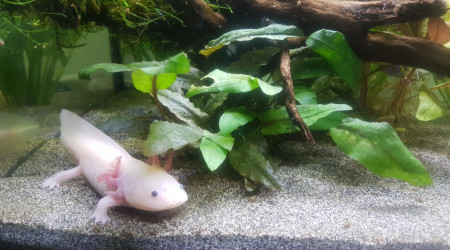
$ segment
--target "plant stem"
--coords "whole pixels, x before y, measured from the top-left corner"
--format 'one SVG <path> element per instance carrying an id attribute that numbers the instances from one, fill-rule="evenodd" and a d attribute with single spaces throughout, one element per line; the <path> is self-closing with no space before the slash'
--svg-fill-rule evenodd
<path id="1" fill-rule="evenodd" d="M 152 79 L 152 91 L 151 95 L 153 96 L 154 100 L 157 105 L 159 111 L 163 119 L 164 120 L 168 120 L 166 115 L 160 102 L 157 96 L 157 89 L 156 85 L 157 75 L 154 75 Z"/>
<path id="2" fill-rule="evenodd" d="M 364 78 L 363 76 L 360 92 L 360 100 L 361 108 L 364 110 L 368 109 L 367 108 L 367 104 L 368 86 L 368 73 L 370 64 L 369 63 L 365 63 L 364 66 Z"/>
<path id="3" fill-rule="evenodd" d="M 115 35 L 113 33 L 112 29 L 108 29 L 109 37 L 110 52 L 111 62 L 121 64 L 123 63 L 122 58 L 120 51 L 120 47 L 121 47 L 119 38 Z M 125 89 L 124 74 L 123 72 L 115 72 L 117 73 L 113 73 L 113 81 L 114 91 L 120 91 Z"/>
<path id="4" fill-rule="evenodd" d="M 402 119 L 401 115 L 404 103 L 404 98 L 406 94 L 407 86 L 409 86 L 415 73 L 417 69 L 418 68 L 412 68 L 408 74 L 403 78 L 400 80 L 394 94 L 394 99 L 390 107 L 391 112 L 394 112 L 394 114 L 400 124 L 402 123 Z"/>

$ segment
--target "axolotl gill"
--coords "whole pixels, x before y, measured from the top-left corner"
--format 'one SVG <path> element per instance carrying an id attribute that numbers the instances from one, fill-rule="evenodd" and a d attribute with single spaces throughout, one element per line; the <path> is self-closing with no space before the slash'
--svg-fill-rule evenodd
<path id="1" fill-rule="evenodd" d="M 96 208 L 91 217 L 98 223 L 105 223 L 110 220 L 107 215 L 108 208 L 115 206 L 127 206 L 146 211 L 157 211 L 175 208 L 187 201 L 188 197 L 181 184 L 172 176 L 159 166 L 149 165 L 132 157 L 116 142 L 91 124 L 75 114 L 63 109 L 60 114 L 61 124 L 61 140 L 68 154 L 69 160 L 78 166 L 74 168 L 59 172 L 46 179 L 41 186 L 51 189 L 72 178 L 79 176 L 85 176 L 94 189 L 103 196 L 98 203 Z"/>

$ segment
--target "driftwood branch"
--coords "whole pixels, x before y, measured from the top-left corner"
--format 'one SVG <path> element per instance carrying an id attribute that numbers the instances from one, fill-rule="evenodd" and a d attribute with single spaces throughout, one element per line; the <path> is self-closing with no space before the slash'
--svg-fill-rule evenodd
<path id="1" fill-rule="evenodd" d="M 446 6 L 445 2 L 438 0 L 407 0 L 401 1 L 395 0 L 349 1 L 310 0 L 309 0 L 302 0 L 297 9 L 298 12 L 300 25 L 309 32 L 322 28 L 338 30 L 348 36 L 352 34 L 359 33 L 359 35 L 366 35 L 368 29 L 377 26 L 389 24 L 418 21 L 428 17 L 437 17 L 446 13 Z"/>
<path id="2" fill-rule="evenodd" d="M 450 49 L 436 43 L 421 39 L 385 34 L 369 34 L 365 40 L 361 41 L 361 43 L 354 46 L 354 49 L 360 53 L 363 59 L 370 60 L 388 62 L 396 64 L 428 69 L 438 74 L 450 76 Z"/>
<path id="3" fill-rule="evenodd" d="M 95 23 L 109 28 L 120 34 L 136 33 L 145 35 L 144 30 L 161 33 L 165 36 L 176 40 L 186 48 L 200 49 L 207 41 L 216 37 L 220 33 L 239 28 L 253 28 L 261 26 L 261 20 L 268 20 L 280 23 L 296 25 L 308 34 L 320 29 L 326 29 L 337 30 L 344 34 L 357 55 L 369 61 L 378 61 L 422 68 L 441 74 L 450 76 L 449 61 L 449 49 L 419 38 L 409 38 L 401 36 L 388 36 L 377 34 L 369 34 L 368 29 L 380 25 L 418 21 L 428 17 L 440 17 L 448 11 L 444 0 L 367 0 L 363 1 L 339 0 L 220 0 L 219 3 L 227 4 L 233 9 L 233 13 L 226 11 L 219 13 L 213 10 L 202 0 L 169 0 L 161 2 L 169 11 L 172 7 L 184 22 L 171 23 L 162 19 L 158 22 L 150 21 L 158 16 L 156 12 L 152 13 L 150 9 L 144 7 L 136 0 L 126 8 L 122 6 L 111 6 L 112 1 L 83 1 L 43 0 L 41 1 L 30 1 L 23 5 L 10 4 L 6 2 L 0 2 L 1 9 L 12 13 L 18 13 L 27 14 L 31 11 L 39 13 L 42 18 L 50 19 L 60 24 L 64 27 L 77 28 L 82 25 Z M 137 24 L 145 22 L 146 17 L 149 21 L 145 26 L 135 27 L 124 21 L 124 19 Z"/>
<path id="4" fill-rule="evenodd" d="M 202 0 L 167 0 L 175 9 L 182 10 L 182 18 L 184 22 L 188 24 L 196 30 L 200 31 L 203 33 L 215 33 L 221 30 L 226 24 L 226 20 L 221 14 L 217 13 L 210 9 L 208 5 Z"/>
<path id="5" fill-rule="evenodd" d="M 450 50 L 436 43 L 419 38 L 382 34 L 369 34 L 368 30 L 374 26 L 417 21 L 427 17 L 439 17 L 447 12 L 445 1 L 433 0 L 377 1 L 379 0 L 361 2 L 357 1 L 335 1 L 313 0 L 302 0 L 298 12 L 301 17 L 299 25 L 309 32 L 322 28 L 326 28 L 340 31 L 345 35 L 356 54 L 367 61 L 378 61 L 415 67 L 426 69 L 439 74 L 450 76 Z"/>
<path id="6" fill-rule="evenodd" d="M 291 73 L 290 63 L 289 46 L 287 42 L 281 42 L 280 45 L 281 51 L 280 68 L 280 72 L 282 77 L 283 83 L 283 92 L 285 100 L 285 106 L 288 114 L 293 124 L 299 128 L 303 129 L 305 135 L 308 141 L 310 141 L 314 144 L 315 142 L 313 136 L 305 122 L 303 120 L 300 114 L 297 109 L 296 105 L 296 101 L 294 95 L 294 88 Z"/>
<path id="7" fill-rule="evenodd" d="M 286 1 L 276 0 L 229 0 L 225 2 L 235 10 L 235 14 L 226 16 L 229 26 L 234 27 L 243 22 L 241 18 L 245 18 L 246 22 L 255 25 L 263 18 L 269 17 L 278 22 L 289 24 L 295 24 L 308 34 L 320 29 L 330 29 L 339 31 L 344 34 L 357 55 L 368 61 L 380 61 L 426 69 L 439 74 L 450 76 L 449 57 L 450 50 L 438 44 L 422 39 L 395 35 L 369 34 L 368 30 L 373 27 L 381 25 L 418 21 L 428 17 L 439 17 L 447 12 L 446 3 L 440 0 L 406 0 L 402 1 L 394 0 L 347 1 L 317 0 Z"/>

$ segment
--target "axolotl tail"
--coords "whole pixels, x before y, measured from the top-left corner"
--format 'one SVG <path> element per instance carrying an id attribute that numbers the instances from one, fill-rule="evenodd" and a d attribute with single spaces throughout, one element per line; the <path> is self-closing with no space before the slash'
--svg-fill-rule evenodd
<path id="1" fill-rule="evenodd" d="M 69 160 L 74 163 L 78 165 L 78 159 L 80 159 L 81 149 L 86 142 L 91 141 L 95 141 L 99 143 L 102 143 L 114 148 L 119 151 L 125 156 L 129 155 L 124 149 L 113 140 L 101 131 L 74 113 L 64 109 L 62 109 L 60 114 L 61 126 L 61 139 L 64 146 L 69 156 Z"/>

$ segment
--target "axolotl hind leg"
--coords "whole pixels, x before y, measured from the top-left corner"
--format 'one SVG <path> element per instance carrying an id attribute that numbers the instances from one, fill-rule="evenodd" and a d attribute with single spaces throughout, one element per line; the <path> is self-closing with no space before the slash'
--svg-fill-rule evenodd
<path id="1" fill-rule="evenodd" d="M 82 173 L 81 166 L 77 166 L 77 167 L 64 171 L 59 172 L 51 176 L 45 180 L 44 181 L 41 185 L 42 189 L 47 187 L 50 189 L 57 187 L 58 187 L 64 182 L 72 178 L 82 175 Z"/>

